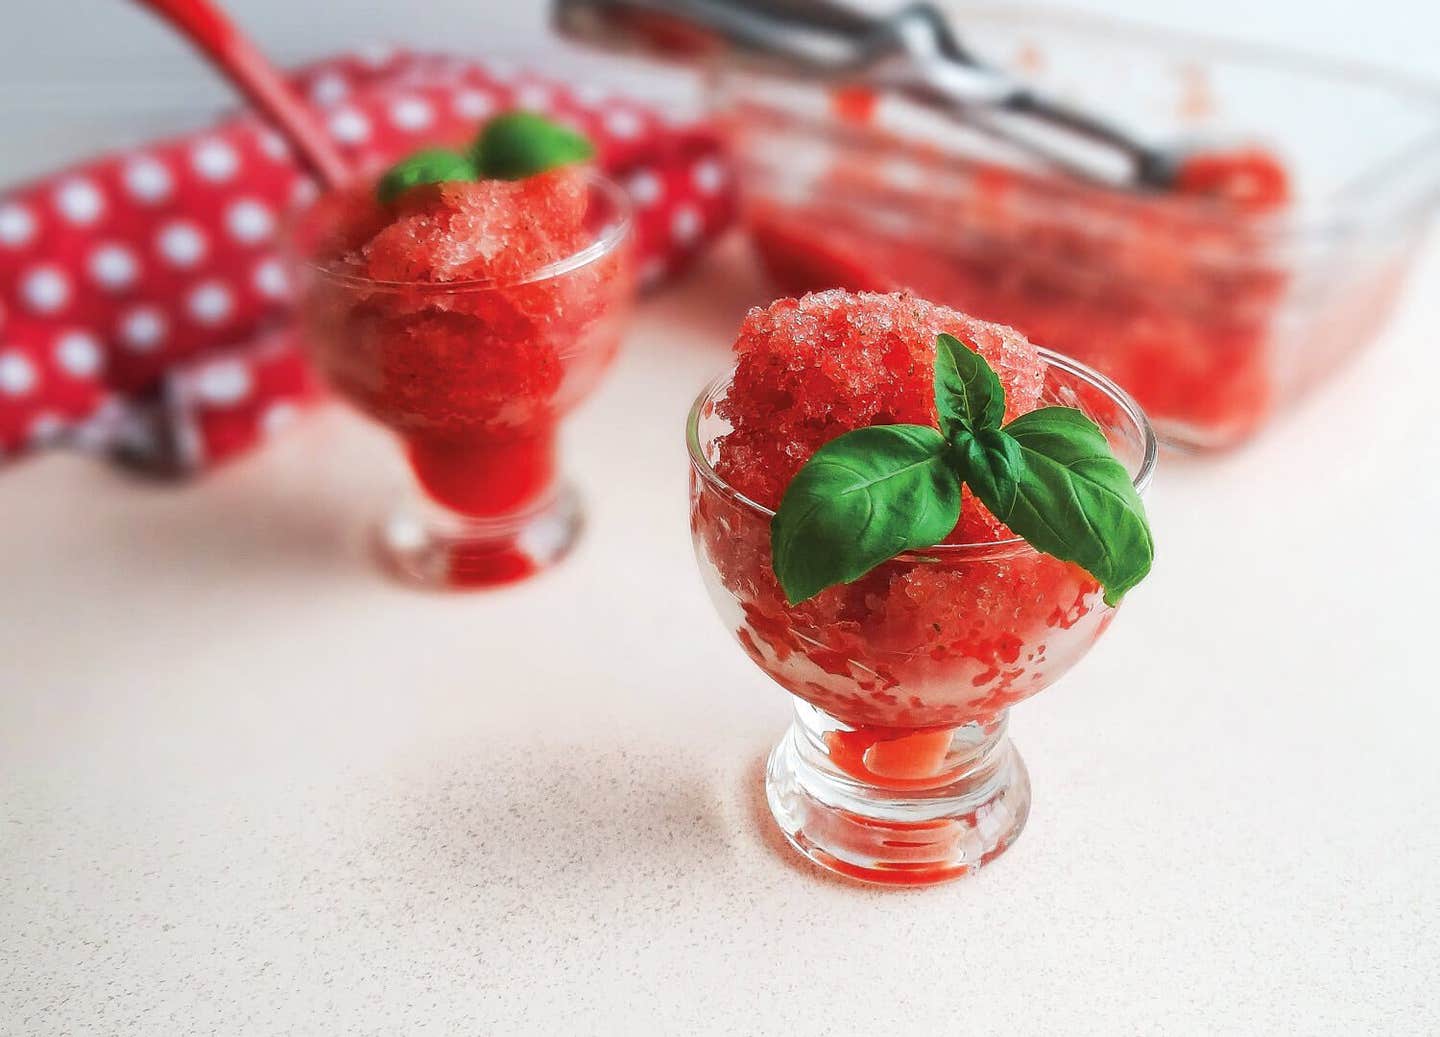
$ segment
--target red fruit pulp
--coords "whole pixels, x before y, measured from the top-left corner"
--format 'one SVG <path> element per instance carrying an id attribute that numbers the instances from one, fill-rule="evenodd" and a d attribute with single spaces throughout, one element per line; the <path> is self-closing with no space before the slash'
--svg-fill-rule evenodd
<path id="1" fill-rule="evenodd" d="M 555 490 L 557 420 L 593 386 L 613 358 L 633 287 L 627 254 L 622 247 L 570 265 L 565 262 L 593 243 L 617 213 L 599 197 L 586 170 L 566 168 L 518 181 L 448 183 L 411 189 L 389 206 L 380 204 L 369 185 L 325 199 L 308 221 L 322 240 L 313 250 L 321 269 L 307 294 L 306 314 L 317 359 L 337 391 L 402 437 L 418 481 L 430 496 L 450 510 L 479 519 L 510 516 L 535 506 Z"/>
<path id="2" fill-rule="evenodd" d="M 960 164 L 895 147 L 888 162 L 844 158 L 824 175 L 808 201 L 797 203 L 755 195 L 747 212 L 749 227 L 762 259 L 781 288 L 796 294 L 833 287 L 880 293 L 905 289 L 1020 330 L 1031 339 L 1096 366 L 1122 384 L 1176 440 L 1198 446 L 1225 446 L 1249 436 L 1272 410 L 1275 390 L 1270 352 L 1270 323 L 1288 276 L 1266 252 L 1261 219 L 1289 201 L 1288 178 L 1278 160 L 1258 150 L 1192 157 L 1180 170 L 1175 198 L 1130 196 L 982 164 Z"/>

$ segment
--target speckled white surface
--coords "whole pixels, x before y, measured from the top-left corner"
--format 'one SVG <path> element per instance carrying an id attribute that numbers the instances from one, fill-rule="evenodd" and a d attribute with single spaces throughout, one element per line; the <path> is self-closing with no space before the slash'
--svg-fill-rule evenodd
<path id="1" fill-rule="evenodd" d="M 508 592 L 447 600 L 390 587 L 363 564 L 348 533 L 401 471 L 390 443 L 356 419 L 332 409 L 266 451 L 187 491 L 149 487 L 79 458 L 51 458 L 0 478 L 0 1029 L 4 1034 L 913 1033 L 1433 1033 L 1438 1030 L 1440 713 L 1434 666 L 1440 442 L 1432 424 L 1439 362 L 1433 252 L 1384 342 L 1252 450 L 1216 462 L 1167 464 L 1151 501 L 1161 561 L 1098 649 L 1066 682 L 1016 710 L 1013 731 L 1032 772 L 1036 799 L 1029 828 L 1011 851 L 974 880 L 923 892 L 880 892 L 824 879 L 776 846 L 759 793 L 759 763 L 786 721 L 786 704 L 719 628 L 694 572 L 685 520 L 683 417 L 694 389 L 724 362 L 724 341 L 758 287 L 733 249 L 677 293 L 647 306 L 614 378 L 568 429 L 569 462 L 591 505 L 588 538 L 567 567 Z"/>

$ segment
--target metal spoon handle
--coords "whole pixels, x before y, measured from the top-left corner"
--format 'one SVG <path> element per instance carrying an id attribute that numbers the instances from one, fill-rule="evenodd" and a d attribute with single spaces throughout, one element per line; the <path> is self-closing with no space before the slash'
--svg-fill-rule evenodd
<path id="1" fill-rule="evenodd" d="M 888 16 L 874 16 L 833 0 L 554 0 L 554 19 L 560 31 L 581 41 L 666 58 L 718 57 L 740 66 L 789 78 L 857 80 L 899 93 L 1008 141 L 1037 157 L 1075 173 L 1113 182 L 1115 175 L 1101 173 L 1055 138 L 1055 132 L 1118 154 L 1129 170 L 1124 178 L 1132 185 L 1164 186 L 1174 174 L 1170 157 L 1102 118 L 1039 93 L 1012 76 L 975 58 L 933 3 L 915 2 Z"/>
<path id="2" fill-rule="evenodd" d="M 865 55 L 864 41 L 884 22 L 829 0 L 779 0 L 769 3 L 758 0 L 554 0 L 553 17 L 557 28 L 568 36 L 605 47 L 639 52 L 662 58 L 689 58 L 697 55 L 718 56 L 751 69 L 793 77 L 831 76 L 856 65 Z"/>

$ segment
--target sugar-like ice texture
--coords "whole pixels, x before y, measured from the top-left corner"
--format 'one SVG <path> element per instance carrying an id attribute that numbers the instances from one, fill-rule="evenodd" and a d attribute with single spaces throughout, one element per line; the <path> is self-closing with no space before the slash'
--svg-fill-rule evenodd
<path id="1" fill-rule="evenodd" d="M 851 725 L 894 729 L 946 726 L 989 717 L 1049 684 L 1082 656 L 1109 620 L 1097 582 L 1083 570 L 1019 543 L 989 546 L 1010 534 L 967 490 L 952 543 L 976 545 L 902 557 L 794 606 L 787 602 L 773 571 L 768 516 L 698 475 L 692 483 L 692 529 L 710 584 L 733 598 L 741 611 L 735 634 L 751 657 L 783 687 Z M 837 290 L 781 301 L 748 314 L 737 340 L 737 373 L 714 412 L 733 427 L 714 443 L 712 462 L 720 478 L 755 502 L 774 508 L 790 479 L 819 446 L 854 428 L 880 423 L 936 423 L 933 390 L 934 338 L 945 331 L 976 348 L 998 374 L 1007 393 L 1007 419 L 1041 406 L 1046 367 L 1035 349 L 1019 334 L 905 294 L 853 294 Z"/>
<path id="2" fill-rule="evenodd" d="M 588 186 L 583 173 L 572 166 L 518 181 L 494 180 L 443 183 L 410 189 L 397 200 L 395 217 L 359 249 L 358 265 L 370 279 L 386 281 L 452 282 L 474 280 L 511 280 L 553 264 L 577 252 L 584 244 Z"/>
<path id="3" fill-rule="evenodd" d="M 736 339 L 737 371 L 719 413 L 734 427 L 719 445 L 718 474 L 743 494 L 768 507 L 776 508 L 790 480 L 819 447 L 848 431 L 870 425 L 902 423 L 937 425 L 933 378 L 937 335 L 947 332 L 977 351 L 997 373 L 1006 392 L 1007 421 L 1038 406 L 1043 376 L 1038 352 L 1025 338 L 1009 328 L 981 321 L 906 293 L 876 294 L 832 290 L 776 302 L 748 313 Z M 966 491 L 961 520 L 949 542 L 983 542 L 1006 538 L 1009 532 Z"/>

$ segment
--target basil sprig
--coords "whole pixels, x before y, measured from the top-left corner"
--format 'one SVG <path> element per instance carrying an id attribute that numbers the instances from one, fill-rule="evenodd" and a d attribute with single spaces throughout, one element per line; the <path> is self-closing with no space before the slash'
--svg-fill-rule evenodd
<path id="1" fill-rule="evenodd" d="M 595 149 L 588 139 L 571 129 L 532 112 L 514 111 L 495 116 L 485 124 L 466 153 L 444 148 L 428 148 L 415 153 L 393 166 L 380 178 L 375 192 L 383 204 L 390 204 L 411 188 L 426 184 L 487 179 L 523 179 L 565 165 L 587 161 L 594 157 Z"/>
<path id="2" fill-rule="evenodd" d="M 414 153 L 388 170 L 380 179 L 377 186 L 377 196 L 382 203 L 390 204 L 411 188 L 425 184 L 474 180 L 478 177 L 477 169 L 468 157 L 447 149 L 431 148 Z"/>
<path id="3" fill-rule="evenodd" d="M 936 428 L 906 424 L 868 427 L 852 431 L 821 447 L 791 481 L 772 524 L 772 551 L 775 569 L 792 605 L 834 584 L 852 581 L 903 551 L 935 545 L 954 529 L 961 511 L 961 480 L 946 459 L 947 440 Z"/>
<path id="4" fill-rule="evenodd" d="M 772 522 L 772 564 L 790 604 L 798 604 L 830 586 L 853 581 L 897 554 L 942 543 L 959 521 L 962 483 L 1001 521 L 1041 552 L 1079 565 L 1102 583 L 1106 604 L 1114 605 L 1150 571 L 1154 547 L 1144 507 L 1124 466 L 1116 459 L 1099 427 L 1078 409 L 1046 406 L 1002 426 L 1006 399 L 999 378 L 980 355 L 952 336 L 943 334 L 937 338 L 934 384 L 940 429 L 917 425 L 870 426 L 847 433 L 820 448 L 791 481 Z"/>
<path id="5" fill-rule="evenodd" d="M 514 111 L 494 117 L 485 125 L 471 150 L 471 157 L 482 178 L 515 180 L 522 179 L 565 165 L 588 161 L 595 156 L 595 149 L 588 139 L 574 130 L 532 112 Z"/>

